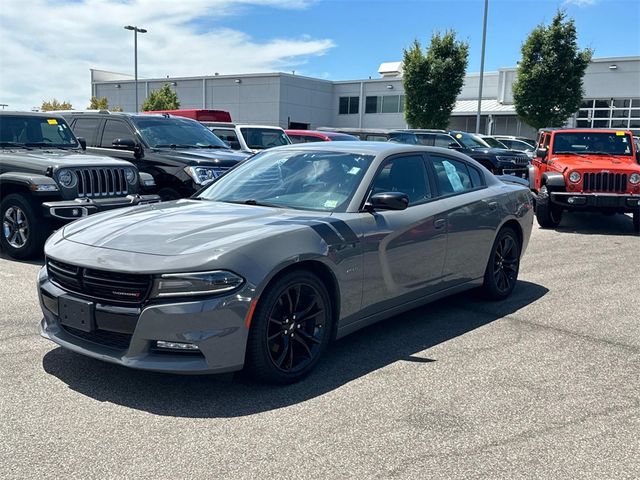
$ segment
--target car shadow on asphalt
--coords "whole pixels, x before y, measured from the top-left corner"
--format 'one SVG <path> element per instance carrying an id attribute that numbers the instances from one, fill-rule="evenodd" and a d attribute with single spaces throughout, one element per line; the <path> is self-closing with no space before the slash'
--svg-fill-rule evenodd
<path id="1" fill-rule="evenodd" d="M 635 235 L 633 224 L 633 218 L 629 215 L 618 214 L 612 215 L 606 215 L 596 212 L 565 212 L 559 227 L 555 229 L 559 233 L 591 234 L 619 236 L 630 236 Z"/>
<path id="2" fill-rule="evenodd" d="M 378 323 L 337 341 L 327 350 L 323 359 L 309 376 L 297 384 L 285 386 L 262 385 L 240 375 L 183 376 L 134 370 L 100 361 L 74 353 L 59 347 L 48 352 L 43 359 L 43 368 L 47 373 L 56 377 L 75 391 L 99 401 L 108 402 L 159 415 L 195 418 L 227 418 L 244 416 L 281 408 L 300 403 L 332 391 L 352 381 L 398 361 L 411 362 L 417 376 L 423 374 L 438 361 L 425 350 L 507 316 L 539 300 L 549 291 L 545 287 L 529 282 L 519 281 L 515 291 L 508 300 L 501 302 L 489 302 L 482 300 L 476 292 L 468 292 L 447 298 Z"/>
<path id="3" fill-rule="evenodd" d="M 34 258 L 27 260 L 21 260 L 13 258 L 6 252 L 0 247 L 0 258 L 5 260 L 14 262 L 28 264 L 38 266 L 43 266 L 45 262 L 44 255 L 40 255 Z"/>

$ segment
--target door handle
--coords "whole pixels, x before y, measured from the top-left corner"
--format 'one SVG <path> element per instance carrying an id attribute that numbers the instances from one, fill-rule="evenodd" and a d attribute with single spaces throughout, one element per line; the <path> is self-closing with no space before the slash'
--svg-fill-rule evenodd
<path id="1" fill-rule="evenodd" d="M 442 218 L 438 219 L 437 218 L 434 222 L 434 226 L 436 229 L 440 229 L 446 226 L 446 219 Z"/>
<path id="2" fill-rule="evenodd" d="M 491 211 L 496 210 L 498 206 L 498 202 L 494 201 L 490 202 L 488 202 L 487 205 Z"/>

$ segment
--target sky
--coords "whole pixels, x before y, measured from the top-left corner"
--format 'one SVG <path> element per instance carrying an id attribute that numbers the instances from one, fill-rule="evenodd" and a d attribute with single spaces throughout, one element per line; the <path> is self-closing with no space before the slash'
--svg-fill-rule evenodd
<path id="1" fill-rule="evenodd" d="M 12 110 L 29 110 L 52 98 L 70 101 L 77 110 L 87 108 L 90 94 L 90 68 L 133 74 L 133 33 L 122 28 L 128 23 L 148 29 L 138 37 L 139 78 L 268 72 L 281 71 L 334 80 L 349 80 L 376 77 L 379 63 L 401 60 L 403 50 L 416 38 L 426 47 L 433 32 L 451 29 L 470 44 L 468 72 L 480 71 L 483 0 L 54 0 L 0 0 L 0 102 Z M 530 31 L 539 23 L 549 23 L 558 8 L 562 8 L 576 21 L 579 45 L 593 49 L 595 57 L 640 56 L 640 0 L 489 0 L 485 70 L 517 65 L 521 45 Z"/>

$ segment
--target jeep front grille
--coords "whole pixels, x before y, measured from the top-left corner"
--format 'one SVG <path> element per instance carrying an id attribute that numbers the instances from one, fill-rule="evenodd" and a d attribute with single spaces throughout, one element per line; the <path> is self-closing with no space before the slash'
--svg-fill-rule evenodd
<path id="1" fill-rule="evenodd" d="M 49 258 L 47 262 L 47 268 L 49 279 L 63 289 L 71 292 L 80 294 L 96 300 L 106 300 L 126 304 L 139 304 L 145 301 L 151 288 L 151 275 L 131 274 L 83 268 L 54 260 Z"/>
<path id="2" fill-rule="evenodd" d="M 600 173 L 583 173 L 583 190 L 593 192 L 625 192 L 627 189 L 627 174 L 602 172 Z"/>
<path id="3" fill-rule="evenodd" d="M 91 198 L 128 195 L 128 185 L 126 180 L 124 168 L 82 168 L 74 170 L 77 180 L 77 184 L 78 196 Z"/>
<path id="4" fill-rule="evenodd" d="M 529 164 L 529 158 L 525 155 L 511 155 L 509 156 L 496 156 L 497 160 L 503 162 L 510 163 L 514 163 L 519 166 L 525 166 Z"/>

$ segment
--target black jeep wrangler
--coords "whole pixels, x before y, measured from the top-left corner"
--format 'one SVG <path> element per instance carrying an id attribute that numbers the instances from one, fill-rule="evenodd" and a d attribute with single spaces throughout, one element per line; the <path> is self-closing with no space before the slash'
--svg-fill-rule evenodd
<path id="1" fill-rule="evenodd" d="M 17 112 L 0 112 L 0 218 L 2 222 L 0 241 L 3 250 L 14 258 L 28 258 L 41 252 L 44 242 L 50 232 L 65 223 L 96 212 L 127 206 L 156 202 L 161 199 L 156 195 L 140 195 L 155 186 L 151 175 L 139 174 L 135 166 L 128 162 L 107 157 L 84 154 L 85 145 L 83 139 L 75 137 L 62 116 L 43 113 Z"/>
<path id="2" fill-rule="evenodd" d="M 190 196 L 217 177 L 248 157 L 248 153 L 234 152 L 208 129 L 195 120 L 163 114 L 138 114 L 104 111 L 95 112 L 75 112 L 63 113 L 75 134 L 86 139 L 89 152 L 123 159 L 132 162 L 142 172 L 150 173 L 155 180 L 159 194 L 163 200 L 172 200 Z"/>

